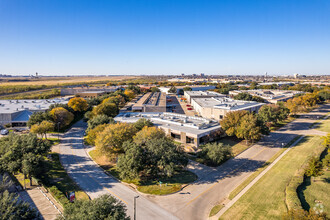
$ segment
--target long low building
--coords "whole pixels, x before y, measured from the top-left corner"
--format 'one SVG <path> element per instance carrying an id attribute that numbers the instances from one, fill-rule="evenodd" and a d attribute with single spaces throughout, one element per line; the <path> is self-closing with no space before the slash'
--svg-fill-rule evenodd
<path id="1" fill-rule="evenodd" d="M 301 91 L 289 90 L 272 90 L 262 89 L 258 89 L 256 90 L 239 90 L 229 91 L 229 95 L 232 96 L 239 95 L 237 94 L 243 93 L 247 93 L 251 95 L 260 97 L 266 100 L 267 102 L 276 104 L 277 103 L 281 101 L 286 101 L 291 98 L 298 94 L 300 94 L 305 93 Z"/>
<path id="2" fill-rule="evenodd" d="M 221 97 L 227 97 L 224 95 L 216 92 L 210 91 L 184 91 L 184 96 L 187 100 L 190 104 L 191 103 L 191 99 L 196 98 L 204 98 Z"/>
<path id="3" fill-rule="evenodd" d="M 151 120 L 154 124 L 156 126 L 162 129 L 168 135 L 174 138 L 175 140 L 184 144 L 192 145 L 197 147 L 201 144 L 204 144 L 217 138 L 223 134 L 220 125 L 217 121 L 203 118 L 199 117 L 192 117 L 181 114 L 169 113 L 165 112 L 151 113 L 146 113 L 129 112 L 125 113 L 122 113 L 113 119 L 118 122 L 127 123 L 134 123 L 140 119 L 143 118 Z"/>
<path id="4" fill-rule="evenodd" d="M 43 112 L 49 109 L 50 105 L 60 103 L 65 104 L 70 100 L 67 98 L 59 98 L 55 99 L 48 99 L 26 100 L 0 100 L 0 125 L 4 125 L 9 124 L 12 126 L 25 126 L 31 115 L 35 112 Z"/>
<path id="5" fill-rule="evenodd" d="M 236 100 L 225 97 L 213 97 L 211 98 L 194 98 L 191 100 L 191 104 L 197 113 L 202 117 L 216 120 L 220 120 L 224 118 L 224 117 L 228 112 L 241 110 L 245 110 L 251 112 L 257 112 L 264 103 L 260 103 L 252 101 L 246 101 Z"/>
<path id="6" fill-rule="evenodd" d="M 124 108 L 122 108 L 120 112 L 130 111 L 137 112 L 166 112 L 167 110 L 167 104 L 166 95 L 165 93 L 155 92 L 154 93 L 150 92 L 143 95 L 144 96 L 139 96 L 139 97 L 126 104 Z"/>

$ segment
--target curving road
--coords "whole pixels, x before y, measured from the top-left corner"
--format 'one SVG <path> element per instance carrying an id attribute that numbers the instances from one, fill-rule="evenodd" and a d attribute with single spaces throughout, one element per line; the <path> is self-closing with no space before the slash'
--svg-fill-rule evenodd
<path id="1" fill-rule="evenodd" d="M 73 126 L 69 131 L 64 134 L 60 146 L 60 155 L 61 163 L 69 174 L 89 196 L 93 199 L 103 194 L 110 194 L 120 200 L 126 205 L 129 215 L 133 220 L 133 200 L 134 196 L 140 196 L 137 198 L 136 213 L 136 220 L 153 220 L 155 219 L 174 220 L 178 218 L 143 196 L 139 194 L 132 189 L 122 184 L 113 178 L 104 173 L 89 157 L 84 149 L 83 140 L 83 134 L 87 124 L 81 121 Z"/>
<path id="2" fill-rule="evenodd" d="M 82 140 L 83 133 L 86 125 L 82 122 L 77 123 L 74 127 L 65 134 L 60 148 L 62 164 L 71 176 L 88 194 L 91 198 L 95 198 L 104 193 L 109 193 L 121 200 L 127 205 L 129 215 L 133 217 L 133 197 L 139 195 L 137 206 L 137 219 L 145 220 L 154 219 L 167 219 L 198 220 L 207 219 L 209 211 L 216 203 L 225 199 L 227 195 L 258 168 L 277 153 L 282 147 L 282 143 L 286 144 L 298 135 L 314 134 L 317 135 L 325 135 L 322 133 L 309 128 L 320 117 L 328 113 L 330 109 L 330 104 L 326 104 L 315 110 L 302 116 L 294 121 L 265 137 L 260 141 L 239 155 L 216 168 L 211 168 L 194 163 L 189 164 L 189 170 L 194 172 L 200 177 L 197 181 L 187 186 L 181 191 L 177 193 L 165 196 L 143 196 L 132 189 L 120 183 L 107 175 L 96 165 L 91 161 L 83 147 Z"/>

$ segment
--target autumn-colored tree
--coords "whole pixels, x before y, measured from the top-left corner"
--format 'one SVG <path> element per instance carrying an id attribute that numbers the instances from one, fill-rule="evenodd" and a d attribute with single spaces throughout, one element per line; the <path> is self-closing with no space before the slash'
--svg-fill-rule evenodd
<path id="1" fill-rule="evenodd" d="M 118 107 L 115 103 L 105 102 L 106 103 L 102 103 L 97 106 L 93 108 L 92 112 L 92 116 L 101 115 L 106 115 L 111 117 L 115 117 L 118 113 Z"/>
<path id="2" fill-rule="evenodd" d="M 74 111 L 81 112 L 86 111 L 88 109 L 88 105 L 87 101 L 83 98 L 79 97 L 75 97 L 75 98 L 70 99 L 68 103 L 68 106 L 74 110 Z"/>
<path id="3" fill-rule="evenodd" d="M 54 123 L 53 123 L 49 121 L 42 121 L 41 123 L 32 125 L 31 129 L 30 130 L 31 134 L 32 133 L 38 134 L 42 136 L 44 135 L 47 140 L 47 138 L 46 134 L 49 132 L 54 131 Z"/>
<path id="4" fill-rule="evenodd" d="M 261 134 L 261 130 L 259 126 L 258 125 L 257 118 L 253 113 L 249 113 L 247 114 L 246 114 L 241 118 L 239 127 L 237 129 L 236 136 L 239 138 L 244 138 L 247 142 L 248 140 L 252 141 L 257 140 L 259 139 Z"/>
<path id="5" fill-rule="evenodd" d="M 131 89 L 126 89 L 124 92 L 124 94 L 130 98 L 131 99 L 132 99 L 136 96 L 135 95 L 134 91 L 130 90 Z"/>
<path id="6" fill-rule="evenodd" d="M 228 136 L 232 136 L 237 134 L 237 130 L 240 125 L 240 120 L 243 116 L 247 114 L 249 112 L 242 110 L 244 111 L 236 111 L 228 112 L 225 116 L 220 122 L 222 129 L 225 130 L 225 131 Z"/>
<path id="7" fill-rule="evenodd" d="M 49 113 L 50 115 L 53 119 L 55 123 L 55 124 L 59 124 L 59 127 L 62 128 L 66 127 L 67 126 L 73 121 L 74 117 L 74 115 L 73 114 L 62 107 L 56 107 L 58 108 L 53 108 Z"/>
<path id="8" fill-rule="evenodd" d="M 111 124 L 106 127 L 105 127 L 103 131 L 97 135 L 95 142 L 95 144 L 97 148 L 100 152 L 105 152 L 118 153 L 123 152 L 122 144 L 126 141 L 131 140 L 136 133 L 136 129 L 133 124 L 122 123 L 119 123 L 115 124 Z"/>
<path id="9" fill-rule="evenodd" d="M 164 131 L 158 128 L 154 127 L 149 127 L 145 126 L 141 131 L 137 132 L 135 136 L 133 138 L 134 143 L 139 146 L 146 143 L 149 140 L 155 138 L 160 138 L 165 137 L 165 135 Z"/>
<path id="10" fill-rule="evenodd" d="M 108 125 L 109 124 L 101 124 L 90 130 L 88 132 L 85 141 L 86 139 L 86 141 L 89 145 L 93 146 L 95 145 L 95 141 L 98 134 L 102 132 Z"/>

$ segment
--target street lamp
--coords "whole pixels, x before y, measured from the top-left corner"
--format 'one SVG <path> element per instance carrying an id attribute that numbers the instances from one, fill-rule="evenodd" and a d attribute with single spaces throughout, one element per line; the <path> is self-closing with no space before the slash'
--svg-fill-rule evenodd
<path id="1" fill-rule="evenodd" d="M 59 128 L 60 122 L 57 123 L 58 133 L 58 141 L 59 139 Z"/>
<path id="2" fill-rule="evenodd" d="M 136 199 L 140 197 L 139 196 L 135 196 L 134 199 L 134 220 L 136 220 Z"/>

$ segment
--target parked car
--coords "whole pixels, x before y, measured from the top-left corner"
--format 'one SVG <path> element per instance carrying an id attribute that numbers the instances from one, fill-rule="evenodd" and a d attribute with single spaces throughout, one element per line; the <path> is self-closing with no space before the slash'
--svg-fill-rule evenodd
<path id="1" fill-rule="evenodd" d="M 10 132 L 6 129 L 2 129 L 4 130 L 1 130 L 0 134 L 1 132 L 1 135 L 8 135 L 9 133 Z"/>

